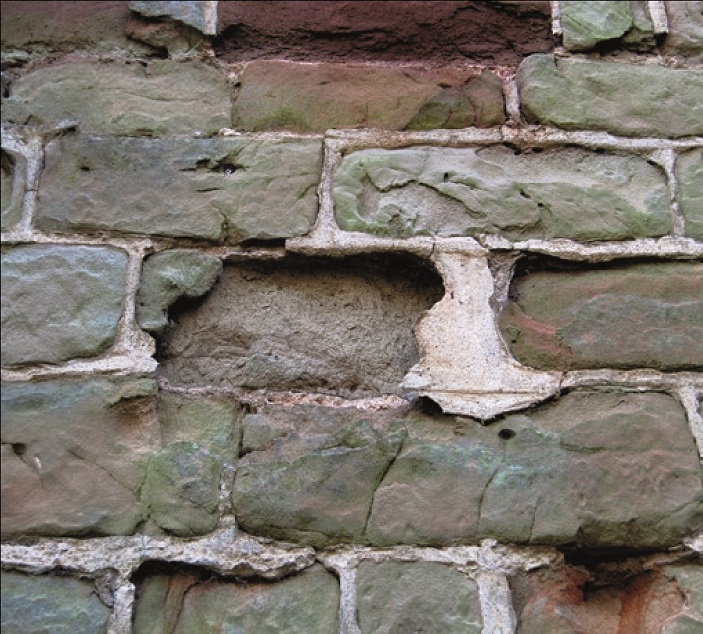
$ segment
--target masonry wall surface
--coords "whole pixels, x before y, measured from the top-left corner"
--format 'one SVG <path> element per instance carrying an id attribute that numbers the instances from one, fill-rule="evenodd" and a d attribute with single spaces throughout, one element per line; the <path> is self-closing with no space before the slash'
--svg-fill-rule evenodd
<path id="1" fill-rule="evenodd" d="M 703 624 L 703 2 L 562 2 L 2 2 L 2 629 L 8 632 L 485 632 L 696 632 Z"/>

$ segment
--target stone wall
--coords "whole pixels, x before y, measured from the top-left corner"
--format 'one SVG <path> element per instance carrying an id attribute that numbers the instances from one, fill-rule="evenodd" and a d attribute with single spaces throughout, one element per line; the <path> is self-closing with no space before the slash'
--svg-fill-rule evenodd
<path id="1" fill-rule="evenodd" d="M 159 632 L 693 632 L 703 629 L 703 345 L 703 2 L 2 2 L 2 567 L 2 631 Z"/>

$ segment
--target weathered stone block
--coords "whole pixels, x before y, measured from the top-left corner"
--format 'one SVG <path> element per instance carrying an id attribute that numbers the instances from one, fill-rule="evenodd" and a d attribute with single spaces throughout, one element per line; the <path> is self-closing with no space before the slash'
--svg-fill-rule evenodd
<path id="1" fill-rule="evenodd" d="M 675 138 L 703 134 L 703 71 L 668 68 L 660 66 L 625 64 L 572 58 L 556 60 L 549 55 L 535 55 L 525 60 L 518 69 L 517 79 L 524 113 L 529 122 L 547 124 L 567 129 L 603 130 L 619 135 L 639 137 L 656 136 Z"/>
<path id="2" fill-rule="evenodd" d="M 395 150 L 361 150 L 345 157 L 334 178 L 333 193 L 337 223 L 344 230 L 400 237 L 419 235 L 459 236 L 485 233 L 502 235 L 514 239 L 545 238 L 568 238 L 585 241 L 660 236 L 670 231 L 671 223 L 666 184 L 662 169 L 634 156 L 610 155 L 577 149 L 560 149 L 518 153 L 505 146 L 459 149 L 418 147 Z"/>
<path id="3" fill-rule="evenodd" d="M 147 576 L 138 586 L 133 629 L 134 634 L 169 631 L 175 634 L 189 634 L 212 631 L 213 627 L 226 632 L 252 632 L 267 634 L 290 632 L 329 634 L 337 631 L 337 617 L 339 597 L 339 587 L 335 576 L 317 565 L 301 573 L 275 583 L 252 583 L 242 584 L 227 580 L 212 579 L 211 575 L 196 572 L 168 575 Z"/>
<path id="4" fill-rule="evenodd" d="M 198 297 L 204 294 L 212 287 L 222 270 L 221 260 L 215 256 L 195 251 L 177 249 L 159 253 L 148 258 L 144 262 L 137 306 L 137 321 L 142 328 L 156 334 L 160 334 L 168 324 L 168 308 L 180 297 Z"/>
<path id="5" fill-rule="evenodd" d="M 298 64 L 282 61 L 260 61 L 247 64 L 239 79 L 241 85 L 234 104 L 234 124 L 236 128 L 251 131 L 285 129 L 303 132 L 314 131 L 322 132 L 331 128 L 365 127 L 398 130 L 404 129 L 461 128 L 470 126 L 487 127 L 505 122 L 502 88 L 500 79 L 488 71 L 476 79 L 470 70 L 454 68 L 428 70 L 415 67 L 394 68 L 362 65 L 316 64 Z"/>
<path id="6" fill-rule="evenodd" d="M 32 576 L 3 571 L 1 578 L 2 594 L 2 614 L 0 622 L 5 633 L 51 632 L 58 634 L 100 634 L 105 633 L 110 612 L 97 596 L 95 586 L 91 583 L 67 577 L 53 576 Z"/>
<path id="7" fill-rule="evenodd" d="M 399 392 L 402 377 L 417 360 L 417 351 L 412 331 L 420 315 L 442 296 L 441 279 L 423 261 L 406 256 L 372 257 L 352 257 L 342 260 L 289 256 L 282 260 L 226 265 L 219 281 L 206 298 L 193 307 L 171 312 L 173 325 L 162 337 L 159 354 L 160 372 L 172 385 L 191 386 L 206 385 L 304 391 L 359 395 Z"/>
<path id="8" fill-rule="evenodd" d="M 677 163 L 677 175 L 679 187 L 679 200 L 680 208 L 685 220 L 685 235 L 703 241 L 703 149 L 694 149 L 679 156 Z"/>
<path id="9" fill-rule="evenodd" d="M 482 632 L 482 619 L 476 582 L 459 572 L 444 565 L 435 563 L 408 563 L 390 562 L 380 563 L 362 562 L 357 573 L 358 622 L 362 633 L 419 632 L 478 633 Z"/>
<path id="10" fill-rule="evenodd" d="M 92 378 L 55 380 L 37 383 L 4 383 L 2 390 L 2 524 L 3 539 L 24 535 L 73 536 L 131 534 L 144 516 L 137 496 L 143 481 L 150 452 L 158 448 L 159 442 L 154 403 L 155 386 L 152 380 L 120 378 Z"/>
<path id="11" fill-rule="evenodd" d="M 607 43 L 622 38 L 624 44 L 635 43 L 640 48 L 652 48 L 655 43 L 653 26 L 644 6 L 645 2 L 630 2 L 608 1 L 592 2 L 561 0 L 559 5 L 564 44 L 567 49 L 575 51 L 586 50 L 602 43 Z"/>
<path id="12" fill-rule="evenodd" d="M 21 154 L 3 149 L 0 156 L 1 179 L 0 184 L 0 194 L 1 204 L 0 227 L 2 231 L 12 230 L 18 226 L 21 218 L 24 196 L 26 188 L 25 182 L 26 176 L 26 161 Z"/>
<path id="13" fill-rule="evenodd" d="M 147 64 L 114 62 L 104 63 L 75 62 L 41 68 L 15 81 L 11 87 L 11 94 L 3 106 L 3 118 L 18 124 L 29 123 L 53 124 L 63 120 L 76 120 L 82 133 L 134 136 L 167 136 L 185 134 L 210 136 L 231 125 L 231 96 L 226 77 L 219 70 L 200 62 L 179 62 L 155 59 Z M 20 116 L 28 116 L 28 121 L 22 120 Z"/>
<path id="14" fill-rule="evenodd" d="M 304 235 L 311 227 L 317 215 L 316 189 L 321 167 L 321 141 L 308 139 L 256 140 L 247 138 L 171 140 L 67 137 L 50 142 L 46 150 L 46 164 L 39 193 L 37 227 L 52 231 L 109 231 L 237 242 L 250 238 L 270 239 Z"/>
<path id="15" fill-rule="evenodd" d="M 133 1 L 128 4 L 131 10 L 148 17 L 169 17 L 195 28 L 205 34 L 215 34 L 216 16 L 213 11 L 213 19 L 209 19 L 207 3 L 198 1 Z"/>
<path id="16" fill-rule="evenodd" d="M 681 55 L 687 57 L 692 61 L 703 62 L 703 0 L 693 1 L 674 1 L 665 3 L 669 30 L 665 40 L 663 49 L 666 54 L 673 55 Z"/>
<path id="17" fill-rule="evenodd" d="M 2 366 L 11 366 L 35 363 L 58 363 L 75 358 L 96 356 L 106 351 L 114 341 L 121 312 L 126 277 L 127 255 L 121 250 L 107 247 L 30 245 L 12 248 L 2 252 L 2 325 L 3 333 Z"/>
<path id="18" fill-rule="evenodd" d="M 703 338 L 703 266 L 699 263 L 645 263 L 573 270 L 541 270 L 518 277 L 511 286 L 511 301 L 500 317 L 500 328 L 514 356 L 525 365 L 542 369 L 622 368 L 653 368 L 667 371 L 703 368 L 703 348 L 699 345 Z"/>

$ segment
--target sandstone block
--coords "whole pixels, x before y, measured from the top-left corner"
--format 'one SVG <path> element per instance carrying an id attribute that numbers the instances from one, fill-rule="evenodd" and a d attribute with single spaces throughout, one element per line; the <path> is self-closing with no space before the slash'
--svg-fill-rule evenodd
<path id="1" fill-rule="evenodd" d="M 358 621 L 362 633 L 419 632 L 473 633 L 478 634 L 483 630 L 477 583 L 459 572 L 441 564 L 431 563 L 406 563 L 392 562 L 378 563 L 364 562 L 358 568 L 357 581 Z"/>
<path id="2" fill-rule="evenodd" d="M 193 572 L 180 574 L 147 576 L 138 586 L 133 629 L 134 634 L 169 631 L 175 634 L 188 634 L 212 631 L 214 625 L 222 631 L 274 634 L 280 632 L 303 632 L 313 634 L 329 634 L 337 631 L 337 617 L 339 597 L 339 585 L 334 575 L 316 565 L 304 572 L 275 583 L 264 583 L 253 581 L 243 584 L 227 580 L 214 579 L 206 573 Z"/>
<path id="3" fill-rule="evenodd" d="M 58 363 L 75 358 L 96 356 L 106 351 L 114 342 L 121 313 L 126 276 L 127 256 L 122 250 L 106 247 L 29 245 L 9 249 L 2 254 L 2 317 L 3 339 L 2 366 L 13 366 L 35 363 Z"/>
<path id="4" fill-rule="evenodd" d="M 638 137 L 652 136 L 676 138 L 703 134 L 703 71 L 597 61 L 573 58 L 556 60 L 549 55 L 535 55 L 525 60 L 518 69 L 517 80 L 522 102 L 523 113 L 530 122 L 548 124 L 567 129 L 591 130 L 604 130 L 618 135 Z"/>
<path id="5" fill-rule="evenodd" d="M 43 67 L 13 82 L 9 97 L 3 105 L 3 118 L 18 124 L 30 123 L 53 124 L 63 120 L 76 120 L 82 133 L 130 136 L 214 135 L 222 128 L 231 126 L 231 97 L 226 78 L 219 70 L 200 62 L 179 62 L 155 59 L 144 66 L 139 63 L 108 62 L 104 63 L 76 62 Z"/>
<path id="6" fill-rule="evenodd" d="M 214 34 L 215 31 L 214 24 L 210 24 L 211 20 L 208 20 L 206 4 L 204 2 L 192 1 L 131 1 L 128 6 L 131 10 L 148 17 L 168 17 L 181 22 L 195 28 L 205 34 Z"/>
<path id="7" fill-rule="evenodd" d="M 699 0 L 692 1 L 677 1 L 665 3 L 669 30 L 664 43 L 664 52 L 670 55 L 679 55 L 687 57 L 692 61 L 697 62 L 703 61 L 703 1 Z"/>
<path id="8" fill-rule="evenodd" d="M 247 64 L 239 79 L 241 85 L 234 104 L 234 124 L 236 128 L 251 131 L 285 129 L 303 132 L 322 132 L 331 128 L 365 127 L 398 130 L 406 129 L 459 128 L 472 126 L 487 127 L 505 122 L 502 88 L 500 78 L 487 71 L 477 78 L 469 70 L 448 68 L 431 70 L 413 67 L 395 68 L 348 64 L 300 64 L 278 61 L 260 61 Z"/>
<path id="9" fill-rule="evenodd" d="M 317 140 L 198 139 L 92 138 L 67 137 L 50 142 L 46 151 L 46 165 L 39 194 L 37 226 L 50 231 L 108 231 L 236 242 L 251 238 L 269 239 L 304 235 L 311 227 L 317 215 L 316 188 L 321 168 L 321 142 Z"/>
<path id="10" fill-rule="evenodd" d="M 703 266 L 699 263 L 648 263 L 562 271 L 546 269 L 518 277 L 511 286 L 512 300 L 500 317 L 500 328 L 514 356 L 523 364 L 541 369 L 629 368 L 653 368 L 666 371 L 703 368 L 703 350 L 699 344 L 703 337 Z"/>
<path id="11" fill-rule="evenodd" d="M 581 149 L 560 149 L 518 153 L 505 146 L 459 149 L 418 147 L 396 150 L 361 150 L 345 157 L 334 178 L 333 193 L 337 223 L 341 229 L 397 237 L 421 235 L 458 236 L 486 233 L 502 235 L 513 239 L 548 238 L 568 238 L 585 241 L 659 236 L 669 232 L 671 225 L 668 197 L 663 171 L 638 157 L 602 154 Z"/>
<path id="12" fill-rule="evenodd" d="M 3 571 L 1 578 L 2 592 L 2 611 L 1 624 L 4 632 L 50 632 L 60 634 L 100 634 L 105 633 L 110 612 L 98 597 L 93 584 L 68 577 L 52 576 L 30 576 L 7 571 Z"/>
<path id="13" fill-rule="evenodd" d="M 679 198 L 680 208 L 685 220 L 685 232 L 687 236 L 699 240 L 703 240 L 703 149 L 694 149 L 679 156 L 677 163 L 677 175 L 679 186 Z"/>
<path id="14" fill-rule="evenodd" d="M 158 448 L 159 441 L 154 402 L 155 387 L 152 380 L 127 378 L 57 379 L 38 383 L 3 383 L 2 395 L 2 539 L 28 535 L 62 536 L 116 535 L 131 534 L 144 517 L 138 498 L 150 453 Z"/>

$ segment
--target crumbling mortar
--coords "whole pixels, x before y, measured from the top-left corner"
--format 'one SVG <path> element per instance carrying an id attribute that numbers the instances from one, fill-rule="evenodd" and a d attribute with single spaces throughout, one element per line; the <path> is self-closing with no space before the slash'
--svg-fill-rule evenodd
<path id="1" fill-rule="evenodd" d="M 670 197 L 670 203 L 672 215 L 672 235 L 675 237 L 681 237 L 685 235 L 685 219 L 680 210 L 679 201 L 678 179 L 675 171 L 677 157 L 676 153 L 671 149 L 661 149 L 652 156 L 662 167 L 665 171 Z"/>

